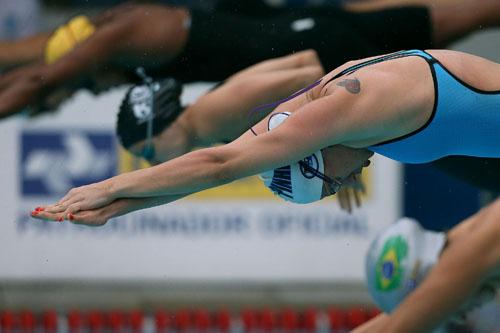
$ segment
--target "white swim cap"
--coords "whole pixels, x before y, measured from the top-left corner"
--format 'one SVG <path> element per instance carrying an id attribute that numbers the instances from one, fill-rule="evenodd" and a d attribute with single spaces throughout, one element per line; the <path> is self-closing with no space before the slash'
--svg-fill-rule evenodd
<path id="1" fill-rule="evenodd" d="M 260 176 L 266 186 L 276 194 L 287 201 L 303 204 L 319 201 L 322 197 L 323 184 L 323 180 L 318 177 L 311 171 L 307 170 L 297 162 L 293 164 L 262 173 Z M 324 165 L 321 150 L 302 160 L 310 167 L 310 168 L 323 174 L 324 172 Z M 275 113 L 270 118 L 268 124 L 268 131 L 277 127 L 287 119 L 290 114 L 289 112 Z"/>
<path id="2" fill-rule="evenodd" d="M 376 303 L 384 312 L 388 313 L 395 309 L 400 302 L 418 286 L 438 260 L 446 241 L 446 234 L 424 230 L 414 219 L 402 218 L 379 234 L 371 244 L 366 257 L 365 267 L 369 292 Z"/>

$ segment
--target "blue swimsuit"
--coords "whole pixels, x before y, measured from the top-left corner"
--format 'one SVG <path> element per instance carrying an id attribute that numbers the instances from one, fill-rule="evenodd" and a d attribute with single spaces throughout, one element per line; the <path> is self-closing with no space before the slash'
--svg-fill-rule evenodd
<path id="1" fill-rule="evenodd" d="M 392 159 L 406 163 L 425 163 L 439 159 L 446 156 L 457 155 L 480 157 L 500 158 L 500 91 L 483 91 L 469 85 L 461 80 L 445 68 L 439 61 L 429 54 L 419 49 L 399 52 L 367 61 L 348 68 L 335 76 L 330 81 L 345 75 L 350 74 L 366 66 L 388 60 L 411 56 L 421 57 L 427 61 L 433 76 L 435 92 L 435 100 L 432 114 L 428 121 L 420 128 L 401 137 L 377 144 L 368 149 Z"/>

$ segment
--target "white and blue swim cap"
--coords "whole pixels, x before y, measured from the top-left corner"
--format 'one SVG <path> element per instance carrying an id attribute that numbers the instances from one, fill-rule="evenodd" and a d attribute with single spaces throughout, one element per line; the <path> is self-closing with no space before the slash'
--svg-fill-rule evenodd
<path id="1" fill-rule="evenodd" d="M 446 234 L 424 230 L 417 221 L 409 218 L 402 218 L 379 234 L 371 244 L 366 257 L 365 268 L 369 292 L 377 305 L 386 313 L 393 311 L 422 281 L 437 262 L 446 242 Z"/>
<path id="2" fill-rule="evenodd" d="M 323 184 L 323 179 L 317 177 L 317 172 L 324 174 L 324 164 L 321 150 L 301 160 L 309 166 L 308 170 L 302 165 L 297 162 L 293 164 L 262 173 L 260 176 L 266 187 L 285 200 L 296 203 L 304 204 L 318 201 L 322 198 Z M 268 124 L 268 131 L 276 128 L 286 120 L 290 114 L 289 112 L 275 113 L 270 118 Z"/>

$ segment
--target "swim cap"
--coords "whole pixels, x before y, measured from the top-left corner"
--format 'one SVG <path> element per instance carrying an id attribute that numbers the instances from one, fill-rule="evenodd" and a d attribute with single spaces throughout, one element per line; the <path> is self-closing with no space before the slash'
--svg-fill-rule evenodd
<path id="1" fill-rule="evenodd" d="M 64 25 L 60 26 L 47 41 L 45 51 L 45 63 L 50 64 L 56 61 L 72 50 L 76 45 L 82 42 L 92 35 L 95 31 L 95 27 L 89 19 L 85 16 L 77 16 Z"/>
<path id="2" fill-rule="evenodd" d="M 153 93 L 147 84 L 135 85 L 128 90 L 120 106 L 116 128 L 116 132 L 120 142 L 126 149 L 138 142 L 146 139 L 147 135 L 147 125 L 149 117 L 153 115 L 153 137 L 160 133 L 168 126 L 182 113 L 183 109 L 180 103 L 180 96 L 182 92 L 182 86 L 179 82 L 172 78 L 169 78 L 154 82 L 150 85 L 152 85 L 154 91 Z M 151 106 L 151 94 L 154 94 L 153 103 L 154 107 Z"/>
<path id="3" fill-rule="evenodd" d="M 408 218 L 402 218 L 379 234 L 371 244 L 366 257 L 365 268 L 369 292 L 376 303 L 384 312 L 388 313 L 395 309 L 401 301 L 418 286 L 438 260 L 446 241 L 445 233 L 432 232 L 423 229 L 415 220 Z"/>
<path id="4" fill-rule="evenodd" d="M 322 198 L 323 180 L 317 177 L 317 172 L 324 173 L 324 165 L 321 150 L 302 160 L 302 164 L 306 164 L 310 167 L 306 170 L 299 162 L 262 173 L 260 176 L 266 187 L 285 200 L 291 202 L 303 204 L 315 202 Z M 270 118 L 268 124 L 268 131 L 277 127 L 287 119 L 290 114 L 289 112 L 275 113 Z"/>

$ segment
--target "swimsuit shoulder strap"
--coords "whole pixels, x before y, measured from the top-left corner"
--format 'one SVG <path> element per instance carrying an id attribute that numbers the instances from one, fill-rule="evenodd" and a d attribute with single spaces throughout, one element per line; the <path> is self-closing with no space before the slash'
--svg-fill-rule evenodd
<path id="1" fill-rule="evenodd" d="M 407 57 L 412 56 L 418 56 L 424 58 L 428 63 L 433 64 L 437 62 L 431 55 L 426 52 L 422 50 L 405 50 L 368 60 L 349 67 L 343 70 L 328 80 L 325 85 L 332 81 L 337 79 L 345 75 L 351 74 L 362 68 L 372 65 L 380 63 L 385 61 Z"/>

